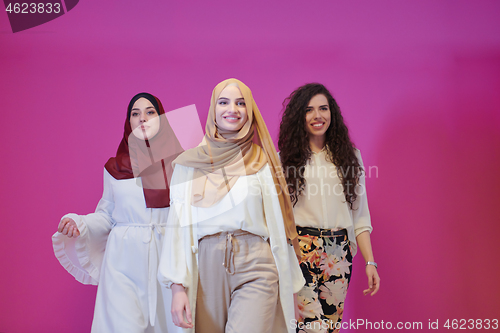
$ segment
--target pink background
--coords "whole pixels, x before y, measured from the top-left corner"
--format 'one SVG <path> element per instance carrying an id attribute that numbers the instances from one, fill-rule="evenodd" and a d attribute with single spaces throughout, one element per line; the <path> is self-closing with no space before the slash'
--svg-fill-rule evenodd
<path id="1" fill-rule="evenodd" d="M 345 320 L 365 319 L 374 322 L 420 321 L 426 329 L 429 321 L 439 319 L 440 332 L 446 319 L 500 319 L 500 256 L 498 237 L 500 230 L 500 5 L 499 1 L 371 0 L 204 2 L 82 0 L 72 11 L 51 22 L 13 35 L 5 12 L 0 13 L 1 188 L 0 277 L 0 332 L 90 332 L 96 288 L 79 284 L 60 265 L 52 252 L 51 237 L 63 213 L 92 213 L 102 192 L 102 171 L 104 163 L 115 152 L 122 134 L 127 103 L 136 92 L 146 91 L 158 96 L 167 111 L 196 103 L 202 125 L 206 120 L 211 91 L 218 82 L 229 77 L 237 77 L 251 87 L 273 138 L 277 138 L 282 100 L 295 88 L 307 82 L 320 81 L 332 91 L 340 105 L 354 141 L 361 150 L 366 167 L 376 166 L 367 182 L 374 231 L 372 241 L 382 280 L 380 293 L 374 297 L 362 297 L 366 282 L 361 254 L 356 257 L 344 316 Z"/>

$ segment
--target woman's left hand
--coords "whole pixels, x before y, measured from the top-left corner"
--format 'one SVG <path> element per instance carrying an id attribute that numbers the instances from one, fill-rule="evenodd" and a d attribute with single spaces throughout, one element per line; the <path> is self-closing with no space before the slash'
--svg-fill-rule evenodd
<path id="1" fill-rule="evenodd" d="M 378 274 L 377 269 L 375 266 L 371 265 L 366 265 L 366 272 L 368 279 L 368 284 L 369 288 L 364 290 L 362 294 L 366 295 L 371 292 L 371 296 L 375 295 L 378 291 L 380 286 L 380 278 Z"/>
<path id="2" fill-rule="evenodd" d="M 356 236 L 357 243 L 360 250 L 366 262 L 375 262 L 374 258 L 373 253 L 371 246 L 370 234 L 369 231 L 364 231 Z M 365 266 L 366 274 L 368 278 L 368 284 L 369 288 L 364 290 L 362 294 L 366 295 L 371 292 L 371 296 L 375 295 L 378 291 L 380 286 L 380 278 L 378 274 L 376 266 L 370 264 Z"/>

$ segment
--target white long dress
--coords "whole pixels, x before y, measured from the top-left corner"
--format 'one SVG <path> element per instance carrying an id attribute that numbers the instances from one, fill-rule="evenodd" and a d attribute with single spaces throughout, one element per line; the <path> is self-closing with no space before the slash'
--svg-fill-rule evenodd
<path id="1" fill-rule="evenodd" d="M 92 329 L 92 333 L 111 333 L 176 332 L 170 316 L 171 291 L 165 288 L 161 288 L 157 281 L 158 264 L 169 208 L 147 208 L 140 178 L 116 180 L 104 169 L 104 190 L 95 212 L 87 215 L 68 214 L 63 217 L 72 218 L 78 225 L 80 235 L 76 240 L 55 232 L 52 238 L 55 255 L 65 269 L 81 283 L 98 285 Z"/>

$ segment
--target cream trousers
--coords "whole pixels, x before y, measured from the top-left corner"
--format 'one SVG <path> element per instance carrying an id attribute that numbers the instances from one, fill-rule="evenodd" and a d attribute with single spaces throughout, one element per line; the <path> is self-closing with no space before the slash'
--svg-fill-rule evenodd
<path id="1" fill-rule="evenodd" d="M 202 238 L 199 244 L 199 279 L 196 308 L 196 333 L 239 333 L 272 332 L 273 317 L 278 303 L 278 274 L 274 259 L 268 242 L 261 237 L 244 231 L 240 230 L 230 233 L 224 232 Z"/>

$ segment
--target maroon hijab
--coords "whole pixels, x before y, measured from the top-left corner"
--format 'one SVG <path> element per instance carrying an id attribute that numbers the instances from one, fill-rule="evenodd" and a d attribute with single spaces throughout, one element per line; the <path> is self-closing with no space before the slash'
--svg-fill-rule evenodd
<path id="1" fill-rule="evenodd" d="M 121 180 L 141 177 L 143 191 L 147 208 L 160 208 L 169 207 L 169 181 L 173 171 L 171 163 L 183 150 L 167 120 L 163 107 L 159 99 L 148 93 L 141 93 L 134 96 L 128 105 L 127 116 L 124 128 L 124 134 L 117 151 L 116 156 L 109 159 L 105 165 L 106 170 L 117 180 Z M 158 133 L 153 137 L 146 140 L 139 139 L 132 134 L 132 129 L 130 123 L 131 110 L 135 102 L 141 98 L 145 98 L 152 103 L 159 115 L 160 119 L 160 127 Z"/>

